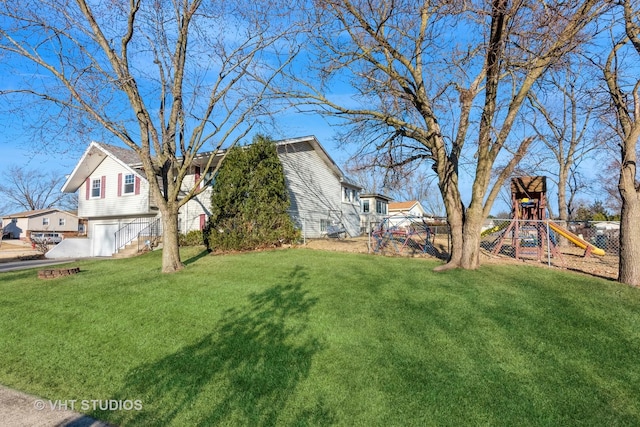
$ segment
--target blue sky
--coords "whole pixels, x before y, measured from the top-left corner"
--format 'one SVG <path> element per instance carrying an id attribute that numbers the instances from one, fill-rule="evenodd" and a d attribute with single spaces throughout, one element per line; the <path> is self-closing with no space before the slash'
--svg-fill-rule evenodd
<path id="1" fill-rule="evenodd" d="M 68 128 L 63 138 L 64 146 L 56 145 L 60 150 L 54 151 L 43 142 L 35 141 L 33 136 L 24 132 L 20 125 L 23 117 L 32 118 L 31 114 L 40 114 L 41 110 L 31 110 L 27 107 L 21 111 L 0 115 L 0 170 L 6 170 L 12 165 L 19 165 L 26 169 L 53 170 L 62 175 L 70 173 L 84 150 L 92 139 L 118 145 L 122 145 L 116 138 L 108 136 L 95 136 L 79 132 L 75 134 Z M 340 147 L 333 139 L 338 129 L 331 126 L 320 115 L 287 113 L 277 118 L 278 131 L 269 132 L 267 128 L 266 133 L 278 139 L 310 135 L 315 135 L 338 164 L 342 166 L 356 148 L 355 146 Z M 31 81 L 40 82 L 43 86 L 48 83 L 46 77 L 40 74 L 33 67 L 21 64 L 8 64 L 9 67 L 19 69 L 18 73 L 13 75 L 17 78 L 27 76 Z M 460 188 L 464 201 L 468 202 L 471 178 L 465 170 L 461 168 Z M 3 71 L 2 57 L 0 57 L 0 72 L 4 77 L 0 90 L 11 86 L 13 76 Z M 493 212 L 499 212 L 508 209 L 499 197 L 493 207 Z M 152 67 L 149 56 L 142 55 L 138 61 Z M 343 92 L 336 93 L 336 97 L 350 97 L 352 92 L 345 88 Z M 41 114 L 40 120 L 49 120 L 56 115 Z M 469 145 L 473 144 L 474 136 L 469 136 Z M 251 138 L 253 133 L 246 138 L 248 142 Z M 457 34 L 455 40 L 460 42 Z M 201 77 L 207 77 L 205 72 Z"/>

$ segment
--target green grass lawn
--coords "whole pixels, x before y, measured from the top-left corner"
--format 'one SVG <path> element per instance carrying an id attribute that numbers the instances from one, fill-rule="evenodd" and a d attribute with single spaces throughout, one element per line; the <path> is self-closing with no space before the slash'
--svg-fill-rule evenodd
<path id="1" fill-rule="evenodd" d="M 174 275 L 161 275 L 159 252 L 131 259 L 80 262 L 81 274 L 49 281 L 38 281 L 35 270 L 0 274 L 0 383 L 53 400 L 140 400 L 142 410 L 90 411 L 91 415 L 119 425 L 278 425 L 411 426 L 434 425 L 640 425 L 640 290 L 586 276 L 527 266 L 484 266 L 477 271 L 431 272 L 436 262 L 297 249 L 226 256 L 205 256 L 194 248 L 183 252 L 188 268 Z"/>

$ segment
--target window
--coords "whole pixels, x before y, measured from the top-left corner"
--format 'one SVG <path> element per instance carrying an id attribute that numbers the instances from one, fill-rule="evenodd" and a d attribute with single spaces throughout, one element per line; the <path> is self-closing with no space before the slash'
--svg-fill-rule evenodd
<path id="1" fill-rule="evenodd" d="M 91 182 L 91 197 L 94 198 L 99 198 L 101 195 L 101 179 L 92 179 Z"/>
<path id="2" fill-rule="evenodd" d="M 328 227 L 331 223 L 328 219 L 321 219 L 320 222 L 320 231 L 324 233 L 325 232 L 326 232 Z"/>
<path id="3" fill-rule="evenodd" d="M 343 187 L 343 201 L 345 202 L 349 202 L 350 200 L 350 189 Z"/>
<path id="4" fill-rule="evenodd" d="M 59 218 L 59 226 L 64 226 L 66 222 L 65 218 Z"/>
<path id="5" fill-rule="evenodd" d="M 49 224 L 49 218 L 45 217 L 44 217 L 42 221 L 42 225 L 44 226 L 48 226 Z"/>
<path id="6" fill-rule="evenodd" d="M 218 173 L 214 174 L 214 168 L 209 168 L 205 174 L 204 180 L 203 181 L 205 186 L 210 186 L 214 184 L 215 178 L 217 174 Z"/>
<path id="7" fill-rule="evenodd" d="M 370 204 L 369 200 L 363 200 L 362 203 L 362 212 L 365 213 L 369 213 L 370 211 Z"/>
<path id="8" fill-rule="evenodd" d="M 346 187 L 342 187 L 343 191 L 342 192 L 342 201 L 345 202 L 357 203 L 359 199 L 358 193 L 355 189 L 351 189 Z"/>
<path id="9" fill-rule="evenodd" d="M 133 194 L 135 190 L 135 179 L 134 174 L 126 174 L 124 178 L 124 182 L 123 193 L 126 194 Z"/>
<path id="10" fill-rule="evenodd" d="M 377 201 L 376 202 L 376 213 L 381 214 L 386 214 L 387 212 L 387 207 L 385 203 L 379 200 Z"/>

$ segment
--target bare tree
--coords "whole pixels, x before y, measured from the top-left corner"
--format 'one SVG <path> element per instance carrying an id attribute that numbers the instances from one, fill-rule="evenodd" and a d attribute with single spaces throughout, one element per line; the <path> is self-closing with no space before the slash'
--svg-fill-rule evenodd
<path id="1" fill-rule="evenodd" d="M 380 164 L 374 156 L 367 156 L 357 155 L 348 159 L 345 165 L 345 170 L 351 179 L 361 186 L 364 192 L 389 195 L 394 192 L 397 186 L 401 185 L 398 171 Z"/>
<path id="2" fill-rule="evenodd" d="M 596 0 L 555 3 L 531 0 L 525 1 L 494 0 L 490 2 L 447 1 L 443 2 L 340 0 L 322 0 L 317 2 L 317 25 L 313 33 L 317 51 L 318 79 L 298 79 L 300 89 L 295 95 L 313 108 L 346 120 L 350 126 L 343 136 L 344 140 L 364 140 L 364 151 L 393 159 L 393 167 L 420 161 L 432 162 L 451 228 L 451 260 L 439 270 L 458 267 L 473 269 L 479 265 L 480 233 L 483 220 L 488 214 L 502 184 L 522 157 L 533 140 L 533 135 L 511 135 L 521 109 L 533 84 L 560 58 L 581 43 L 584 30 L 605 4 Z M 461 169 L 468 169 L 473 179 L 469 206 L 464 207 L 459 186 Z M 511 154 L 502 173 L 491 183 L 492 166 L 505 147 L 510 147 Z M 351 96 L 330 93 L 336 82 L 350 81 Z M 474 144 L 466 145 L 473 134 Z"/>
<path id="3" fill-rule="evenodd" d="M 52 172 L 44 172 L 36 170 L 26 170 L 16 166 L 10 166 L 4 175 L 3 181 L 0 185 L 0 195 L 11 209 L 30 210 L 38 210 L 52 207 L 56 207 L 69 210 L 73 210 L 77 209 L 77 198 L 59 191 L 65 179 L 63 174 Z"/>
<path id="4" fill-rule="evenodd" d="M 586 188 L 587 184 L 582 178 L 579 169 L 581 163 L 603 147 L 598 131 L 592 127 L 597 99 L 593 95 L 592 82 L 598 80 L 587 76 L 585 68 L 568 61 L 558 70 L 551 70 L 536 86 L 535 90 L 530 92 L 528 98 L 533 109 L 533 120 L 527 120 L 547 149 L 541 154 L 545 161 L 538 162 L 542 171 L 546 171 L 556 183 L 557 189 L 558 218 L 563 221 L 568 221 L 572 208 L 572 204 L 578 192 Z"/>
<path id="5" fill-rule="evenodd" d="M 228 147 L 245 136 L 256 122 L 256 114 L 264 111 L 265 82 L 270 84 L 298 47 L 281 37 L 295 24 L 281 15 L 289 9 L 275 1 L 237 2 L 191 0 L 171 1 L 152 1 L 138 0 L 103 2 L 80 0 L 0 1 L 0 50 L 17 71 L 12 87 L 3 91 L 13 105 L 23 108 L 27 101 L 48 105 L 39 118 L 47 125 L 80 128 L 84 124 L 98 125 L 137 153 L 149 182 L 151 194 L 161 213 L 164 231 L 162 269 L 166 273 L 183 268 L 178 249 L 178 209 L 201 190 L 199 181 L 187 189 L 183 182 L 195 156 L 202 149 L 214 151 L 224 146 Z M 21 81 L 17 78 L 26 70 L 30 75 Z"/>
<path id="6" fill-rule="evenodd" d="M 622 201 L 618 187 L 619 177 L 619 172 L 621 167 L 619 159 L 614 159 L 609 161 L 598 175 L 601 185 L 602 190 L 606 193 L 607 197 L 604 202 L 607 208 L 614 212 L 614 214 L 619 215 L 622 207 Z"/>
<path id="7" fill-rule="evenodd" d="M 424 170 L 419 163 L 396 166 L 390 166 L 384 163 L 384 160 L 371 155 L 365 156 L 358 154 L 349 159 L 345 168 L 350 177 L 355 180 L 367 193 L 379 193 L 389 196 L 396 200 L 419 200 L 430 214 L 440 217 L 445 216 L 444 206 L 439 192 L 435 183 L 436 178 L 434 174 Z"/>
<path id="8" fill-rule="evenodd" d="M 625 0 L 620 3 L 622 9 L 625 34 L 622 39 L 616 42 L 610 52 L 602 69 L 612 104 L 616 115 L 619 140 L 620 160 L 618 187 L 621 200 L 620 251 L 618 281 L 638 287 L 640 283 L 640 215 L 640 185 L 637 174 L 637 146 L 640 135 L 640 81 L 636 73 L 640 51 L 640 13 L 635 2 Z M 630 70 L 635 70 L 630 75 L 626 72 Z"/>

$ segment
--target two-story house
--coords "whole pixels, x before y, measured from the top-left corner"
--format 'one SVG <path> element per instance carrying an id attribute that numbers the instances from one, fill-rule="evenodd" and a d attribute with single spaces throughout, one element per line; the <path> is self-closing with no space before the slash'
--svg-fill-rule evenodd
<path id="1" fill-rule="evenodd" d="M 360 194 L 361 208 L 361 212 L 360 216 L 361 222 L 361 231 L 364 233 L 368 233 L 375 229 L 383 220 L 388 214 L 388 205 L 393 199 L 389 197 L 381 194 L 374 193 L 370 194 Z"/>
<path id="2" fill-rule="evenodd" d="M 88 219 L 87 239 L 67 239 L 57 248 L 55 256 L 111 256 L 138 234 L 158 221 L 160 213 L 151 196 L 149 186 L 139 158 L 133 150 L 92 141 L 89 146 L 64 184 L 62 192 L 78 192 L 78 216 Z M 360 217 L 359 186 L 349 180 L 313 135 L 276 142 L 278 154 L 283 166 L 291 203 L 290 214 L 306 238 L 321 237 L 329 225 L 338 225 L 345 229 L 350 236 L 357 236 L 360 231 Z M 205 175 L 203 191 L 182 207 L 179 216 L 179 228 L 182 233 L 203 228 L 208 218 L 210 206 L 210 185 L 216 177 Z M 194 160 L 191 172 L 184 181 L 185 190 L 192 187 L 202 174 L 211 174 L 203 169 L 211 153 L 203 153 Z M 218 153 L 213 165 L 222 158 L 222 153 Z"/>
<path id="3" fill-rule="evenodd" d="M 32 232 L 54 232 L 66 236 L 76 236 L 79 232 L 79 218 L 73 213 L 54 208 L 45 208 L 47 209 L 34 210 L 16 213 L 3 217 L 2 222 L 4 225 L 3 234 L 10 238 L 29 240 Z"/>

